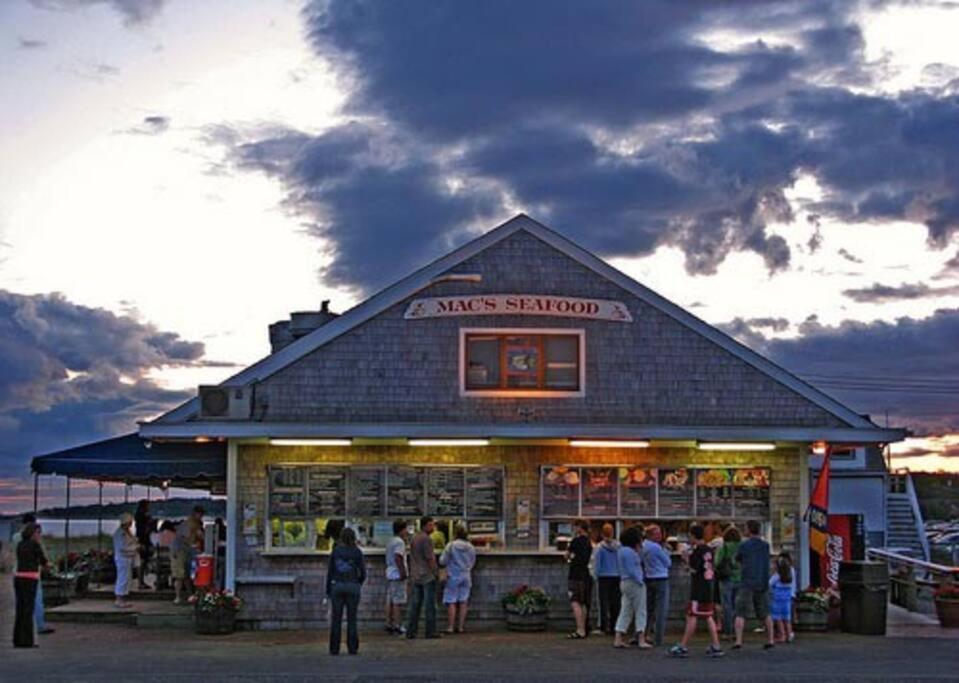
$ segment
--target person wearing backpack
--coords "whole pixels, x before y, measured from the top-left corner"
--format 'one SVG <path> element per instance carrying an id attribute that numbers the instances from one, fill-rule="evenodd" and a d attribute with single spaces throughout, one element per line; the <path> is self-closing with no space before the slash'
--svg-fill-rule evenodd
<path id="1" fill-rule="evenodd" d="M 326 585 L 326 595 L 331 602 L 330 655 L 339 655 L 342 633 L 342 618 L 345 607 L 347 618 L 347 645 L 349 654 L 358 655 L 359 641 L 357 623 L 357 615 L 361 589 L 366 577 L 364 558 L 362 552 L 356 545 L 356 535 L 352 528 L 344 527 L 330 556 Z"/>
<path id="2" fill-rule="evenodd" d="M 734 636 L 735 601 L 741 582 L 742 569 L 736 558 L 737 553 L 742 539 L 741 534 L 735 526 L 731 525 L 725 531 L 723 535 L 723 543 L 717 553 L 716 562 L 716 571 L 719 582 L 722 610 L 722 631 L 725 638 L 730 638 Z"/>

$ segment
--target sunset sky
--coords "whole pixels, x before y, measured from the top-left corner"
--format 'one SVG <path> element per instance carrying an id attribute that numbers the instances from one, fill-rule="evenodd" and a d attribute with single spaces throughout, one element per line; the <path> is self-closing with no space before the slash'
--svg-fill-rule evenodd
<path id="1" fill-rule="evenodd" d="M 5 0 L 0 3 L 0 496 L 0 512 L 30 506 L 30 456 L 123 432 L 268 353 L 267 324 L 329 298 L 338 311 L 523 210 L 880 424 L 910 428 L 918 437 L 893 447 L 897 467 L 959 470 L 959 4 L 869 1 L 723 2 L 302 2 L 298 0 Z"/>

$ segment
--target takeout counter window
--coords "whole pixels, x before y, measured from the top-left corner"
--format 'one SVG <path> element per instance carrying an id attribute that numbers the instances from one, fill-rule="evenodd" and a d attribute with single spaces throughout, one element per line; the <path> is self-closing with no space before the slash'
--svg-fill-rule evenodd
<path id="1" fill-rule="evenodd" d="M 593 538 L 598 540 L 603 523 L 610 522 L 618 534 L 625 528 L 638 522 L 660 524 L 666 537 L 673 537 L 682 542 L 687 539 L 689 523 L 696 519 L 708 524 L 708 530 L 723 528 L 729 523 L 741 523 L 748 519 L 757 519 L 769 530 L 771 469 L 767 467 L 701 467 L 655 468 L 634 465 L 602 466 L 555 465 L 542 467 L 540 473 L 540 547 L 546 549 L 564 549 L 573 535 L 572 521 L 580 517 L 589 521 Z"/>
<path id="2" fill-rule="evenodd" d="M 405 519 L 415 531 L 422 515 L 430 515 L 437 520 L 434 543 L 439 547 L 450 540 L 456 523 L 466 525 L 471 541 L 480 548 L 496 549 L 504 544 L 504 472 L 502 467 L 474 466 L 395 466 L 303 465 L 269 465 L 268 472 L 266 550 L 302 550 L 329 551 L 344 525 L 357 531 L 358 543 L 367 548 L 383 548 L 393 535 L 393 520 Z"/>

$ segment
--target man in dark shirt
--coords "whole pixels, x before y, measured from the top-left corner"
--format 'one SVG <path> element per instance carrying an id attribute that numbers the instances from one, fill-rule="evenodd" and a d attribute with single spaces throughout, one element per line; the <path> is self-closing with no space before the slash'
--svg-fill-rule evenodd
<path id="1" fill-rule="evenodd" d="M 585 638 L 587 634 L 587 624 L 590 599 L 592 590 L 589 564 L 593 549 L 589 538 L 588 525 L 584 520 L 575 520 L 574 525 L 574 537 L 567 550 L 566 559 L 569 565 L 568 580 L 568 592 L 575 620 L 576 630 L 568 636 L 575 639 Z"/>
<path id="2" fill-rule="evenodd" d="M 711 644 L 706 652 L 707 656 L 720 658 L 724 654 L 719 643 L 718 631 L 714 616 L 715 572 L 713 549 L 704 542 L 704 530 L 701 524 L 693 524 L 690 528 L 690 537 L 694 548 L 688 558 L 690 577 L 690 599 L 687 609 L 685 631 L 681 642 L 669 649 L 669 654 L 675 657 L 686 657 L 688 653 L 688 643 L 695 633 L 699 617 L 705 617 L 711 638 Z"/>
<path id="3" fill-rule="evenodd" d="M 420 519 L 420 529 L 411 543 L 410 556 L 410 577 L 412 581 L 413 592 L 409 608 L 406 638 L 416 638 L 420 611 L 425 603 L 425 638 L 439 638 L 436 628 L 436 589 L 438 574 L 438 567 L 432 541 L 430 537 L 435 527 L 434 520 L 427 516 Z"/>
<path id="4" fill-rule="evenodd" d="M 754 611 L 757 619 L 763 622 L 767 633 L 767 642 L 763 649 L 768 649 L 774 646 L 773 624 L 769 611 L 770 545 L 761 538 L 761 526 L 756 520 L 748 520 L 746 527 L 746 540 L 740 544 L 736 557 L 742 568 L 741 583 L 735 602 L 735 633 L 736 641 L 733 649 L 742 648 L 745 620 L 751 608 Z"/>

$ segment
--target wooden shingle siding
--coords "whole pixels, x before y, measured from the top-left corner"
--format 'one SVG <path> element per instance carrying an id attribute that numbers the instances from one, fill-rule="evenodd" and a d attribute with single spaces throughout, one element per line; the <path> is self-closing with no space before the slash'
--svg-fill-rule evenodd
<path id="1" fill-rule="evenodd" d="M 845 426 L 842 421 L 694 331 L 528 233 L 521 230 L 457 266 L 454 272 L 482 274 L 481 283 L 436 283 L 418 293 L 414 297 L 495 293 L 553 294 L 624 301 L 634 318 L 632 323 L 579 320 L 569 318 L 505 316 L 470 316 L 408 320 L 402 318 L 410 299 L 392 307 L 262 381 L 257 388 L 258 413 L 265 421 L 362 422 L 529 422 L 593 424 L 822 427 Z M 583 398 L 497 398 L 460 396 L 459 329 L 470 327 L 583 328 L 586 332 L 586 392 Z"/>

